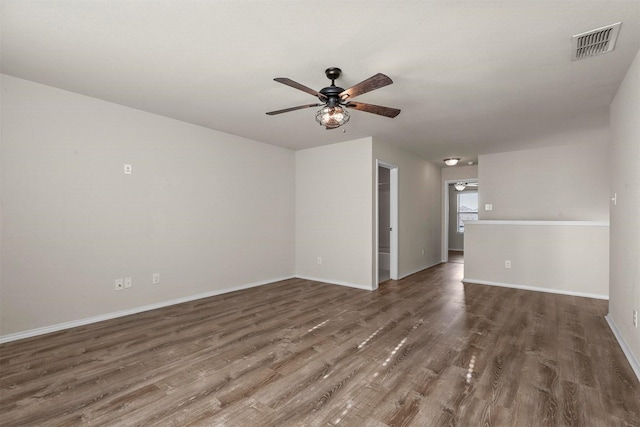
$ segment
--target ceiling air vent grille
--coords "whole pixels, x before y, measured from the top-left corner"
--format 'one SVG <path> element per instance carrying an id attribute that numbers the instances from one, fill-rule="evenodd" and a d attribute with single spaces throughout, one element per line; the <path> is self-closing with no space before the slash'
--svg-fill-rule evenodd
<path id="1" fill-rule="evenodd" d="M 609 52 L 614 49 L 621 24 L 620 22 L 614 24 L 587 32 L 572 36 L 572 60 L 576 60 L 585 58 Z"/>

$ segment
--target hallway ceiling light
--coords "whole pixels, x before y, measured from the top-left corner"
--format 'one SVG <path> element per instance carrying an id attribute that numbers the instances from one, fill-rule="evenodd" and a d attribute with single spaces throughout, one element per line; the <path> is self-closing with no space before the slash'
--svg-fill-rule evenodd
<path id="1" fill-rule="evenodd" d="M 447 166 L 453 166 L 457 164 L 459 162 L 460 158 L 448 158 L 443 160 Z"/>
<path id="2" fill-rule="evenodd" d="M 459 183 L 454 184 L 454 187 L 456 191 L 462 191 L 466 188 L 466 184 L 461 182 L 457 182 Z"/>

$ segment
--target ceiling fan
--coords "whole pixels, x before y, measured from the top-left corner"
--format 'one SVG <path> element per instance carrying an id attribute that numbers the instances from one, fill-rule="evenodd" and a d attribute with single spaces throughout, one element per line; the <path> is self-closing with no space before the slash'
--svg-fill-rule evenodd
<path id="1" fill-rule="evenodd" d="M 456 191 L 462 191 L 466 188 L 473 187 L 478 187 L 478 182 L 457 182 L 453 185 Z"/>
<path id="2" fill-rule="evenodd" d="M 275 115 L 301 109 L 322 106 L 316 114 L 316 121 L 327 129 L 336 129 L 349 121 L 350 115 L 345 108 L 349 108 L 392 118 L 397 116 L 402 110 L 393 108 L 358 102 L 350 101 L 355 97 L 391 84 L 394 82 L 386 75 L 379 73 L 347 89 L 335 86 L 335 80 L 341 75 L 341 69 L 332 67 L 325 70 L 326 77 L 331 80 L 331 86 L 323 88 L 319 92 L 287 78 L 275 78 L 274 80 L 317 97 L 322 103 L 309 104 L 268 112 L 267 115 Z"/>

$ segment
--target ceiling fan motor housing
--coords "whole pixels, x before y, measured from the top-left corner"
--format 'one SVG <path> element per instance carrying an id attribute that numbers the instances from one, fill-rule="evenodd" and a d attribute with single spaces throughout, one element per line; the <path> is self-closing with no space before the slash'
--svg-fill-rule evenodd
<path id="1" fill-rule="evenodd" d="M 319 92 L 327 97 L 327 105 L 330 107 L 334 107 L 340 104 L 341 100 L 339 96 L 340 93 L 344 92 L 343 88 L 332 85 L 333 86 L 326 87 L 319 91 Z M 320 101 L 323 99 L 319 97 Z"/>

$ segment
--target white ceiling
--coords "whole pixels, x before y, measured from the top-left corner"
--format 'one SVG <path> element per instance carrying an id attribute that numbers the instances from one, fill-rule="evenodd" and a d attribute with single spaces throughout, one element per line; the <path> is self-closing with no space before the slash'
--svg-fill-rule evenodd
<path id="1" fill-rule="evenodd" d="M 61 0 L 2 0 L 2 72 L 19 77 L 279 146 L 300 149 L 369 136 L 400 146 L 428 160 L 439 162 L 450 155 L 473 161 L 480 154 L 533 147 L 544 135 L 580 127 L 600 127 L 608 121 L 608 106 L 640 46 L 640 1 L 370 1 L 295 1 Z M 267 111 L 316 102 L 315 97 L 273 81 L 274 77 L 287 77 L 317 90 L 329 85 L 323 70 L 333 65 L 344 71 L 337 85 L 347 88 L 379 72 L 392 77 L 394 84 L 360 96 L 354 100 L 403 109 L 395 120 L 354 110 L 348 126 L 329 132 L 315 123 L 315 108 L 267 117 Z M 616 49 L 611 53 L 574 62 L 570 61 L 571 35 L 623 21 Z"/>

